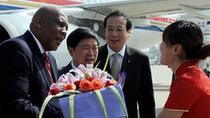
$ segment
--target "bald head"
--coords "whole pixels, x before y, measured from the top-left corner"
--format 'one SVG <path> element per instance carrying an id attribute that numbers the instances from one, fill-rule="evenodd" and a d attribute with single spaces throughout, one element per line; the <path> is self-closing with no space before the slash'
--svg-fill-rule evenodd
<path id="1" fill-rule="evenodd" d="M 41 8 L 37 10 L 32 19 L 30 26 L 30 28 L 32 32 L 35 36 L 41 43 L 44 49 L 48 51 L 57 49 L 57 47 L 65 37 L 66 36 L 66 32 L 68 28 L 67 18 L 55 7 L 44 6 L 46 7 L 41 7 Z"/>
<path id="2" fill-rule="evenodd" d="M 34 28 L 33 27 L 33 25 L 34 23 L 41 19 L 42 22 L 47 22 L 53 17 L 60 15 L 64 17 L 66 17 L 55 7 L 49 6 L 46 6 L 39 8 L 34 15 L 32 19 L 31 25 L 32 25 L 32 27 L 30 26 L 30 28 Z"/>

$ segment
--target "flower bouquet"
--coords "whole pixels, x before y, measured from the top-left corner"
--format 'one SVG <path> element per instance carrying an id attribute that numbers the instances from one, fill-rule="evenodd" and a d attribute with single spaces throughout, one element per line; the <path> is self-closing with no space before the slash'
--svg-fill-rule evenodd
<path id="1" fill-rule="evenodd" d="M 109 74 L 101 69 L 95 68 L 91 65 L 83 66 L 85 65 L 80 65 L 76 68 L 71 70 L 67 73 L 59 77 L 58 82 L 51 85 L 49 92 L 49 96 L 45 100 L 42 106 L 40 113 L 39 118 L 41 118 L 45 108 L 50 99 L 54 97 L 59 97 L 59 102 L 60 106 L 65 118 L 118 118 L 127 117 L 127 111 L 121 86 L 122 82 L 125 77 L 124 73 L 119 74 L 119 78 L 118 82 Z"/>

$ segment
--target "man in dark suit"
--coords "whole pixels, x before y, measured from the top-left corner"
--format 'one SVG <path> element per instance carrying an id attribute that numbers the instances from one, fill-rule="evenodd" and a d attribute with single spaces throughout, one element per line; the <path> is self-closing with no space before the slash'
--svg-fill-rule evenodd
<path id="1" fill-rule="evenodd" d="M 12 39 L 7 40 L 0 44 L 0 66 L 1 84 L 0 88 L 1 92 L 0 103 L 0 112 L 1 116 L 5 116 L 7 118 L 19 117 L 20 118 L 38 118 L 39 112 L 42 104 L 46 97 L 47 97 L 49 88 L 53 81 L 55 82 L 57 78 L 57 69 L 56 63 L 54 57 L 47 51 L 56 50 L 65 37 L 68 27 L 66 17 L 57 9 L 53 7 L 41 7 L 34 15 L 31 22 L 30 26 L 30 30 L 26 31 L 23 35 Z M 62 118 L 63 116 L 58 103 L 57 99 L 53 99 L 47 107 L 43 117 L 46 118 Z M 43 55 L 45 52 L 48 54 L 49 68 L 45 67 L 45 60 L 43 59 Z"/>
<path id="2" fill-rule="evenodd" d="M 70 63 L 66 66 L 63 67 L 59 69 L 58 74 L 59 72 L 59 76 L 63 74 L 66 74 L 71 69 L 76 67 L 80 64 L 86 65 L 87 64 L 93 64 L 96 62 L 98 55 L 98 47 L 99 43 L 97 38 L 98 38 L 96 34 L 89 29 L 84 27 L 82 28 L 78 28 L 72 32 L 71 33 L 67 38 L 67 46 L 70 56 L 71 54 L 72 59 Z"/>
<path id="3" fill-rule="evenodd" d="M 107 72 L 111 73 L 112 65 L 114 59 L 112 55 L 116 53 L 121 56 L 119 56 L 118 61 L 114 62 L 119 64 L 121 73 L 122 72 L 126 72 L 126 77 L 123 89 L 124 94 L 128 112 L 129 118 L 138 118 L 138 111 L 139 109 L 140 118 L 155 118 L 155 105 L 153 91 L 153 87 L 152 83 L 150 66 L 149 62 L 148 57 L 141 52 L 126 45 L 125 44 L 130 34 L 132 25 L 130 20 L 122 13 L 118 11 L 115 11 L 108 15 L 104 20 L 105 33 L 105 37 L 107 42 L 107 44 L 99 48 L 99 52 L 98 61 L 100 63 L 98 67 L 103 69 L 108 55 L 110 55 L 110 58 L 106 70 Z"/>

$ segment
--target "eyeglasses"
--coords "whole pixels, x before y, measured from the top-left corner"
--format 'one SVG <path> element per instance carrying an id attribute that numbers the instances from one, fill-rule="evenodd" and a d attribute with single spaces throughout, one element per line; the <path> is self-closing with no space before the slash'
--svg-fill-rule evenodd
<path id="1" fill-rule="evenodd" d="M 106 29 L 107 33 L 111 33 L 115 32 L 119 34 L 122 33 L 126 32 L 126 29 L 124 28 L 116 28 L 118 29 L 112 28 L 108 28 Z"/>
<path id="2" fill-rule="evenodd" d="M 98 45 L 90 46 L 84 45 L 86 46 L 77 46 L 77 47 L 79 50 L 84 52 L 85 51 L 91 51 L 89 50 L 93 51 L 97 51 L 99 46 Z"/>

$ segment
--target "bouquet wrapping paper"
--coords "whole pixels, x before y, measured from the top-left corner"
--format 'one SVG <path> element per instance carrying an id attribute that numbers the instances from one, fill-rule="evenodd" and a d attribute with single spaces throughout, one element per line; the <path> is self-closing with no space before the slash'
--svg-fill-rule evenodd
<path id="1" fill-rule="evenodd" d="M 103 89 L 90 92 L 87 92 L 74 95 L 67 96 L 59 99 L 59 102 L 65 118 L 123 118 L 127 116 L 127 112 L 125 106 L 124 98 L 122 90 L 120 85 L 114 85 L 116 86 L 112 86 L 104 88 Z M 100 93 L 103 100 L 104 107 L 101 104 L 99 99 L 100 99 L 97 95 L 96 91 Z M 114 90 L 117 90 L 119 94 L 119 96 L 116 95 L 114 91 L 113 92 L 113 87 L 117 89 Z M 73 98 L 69 97 L 71 96 L 75 96 Z M 119 97 L 121 98 L 119 100 L 118 96 Z M 102 108 L 105 108 L 105 112 L 104 109 Z"/>
<path id="2" fill-rule="evenodd" d="M 85 67 L 84 65 L 80 65 L 76 68 L 71 70 L 67 73 L 59 77 L 58 82 L 52 84 L 49 90 L 49 94 L 45 100 L 42 106 L 40 111 L 39 118 L 42 118 L 43 113 L 45 108 L 50 100 L 55 97 L 59 97 L 59 103 L 64 116 L 64 118 L 124 118 L 128 116 L 123 93 L 122 88 L 123 82 L 124 84 L 126 74 L 122 72 L 119 75 L 118 82 L 109 74 L 101 69 L 95 68 L 91 65 Z"/>

